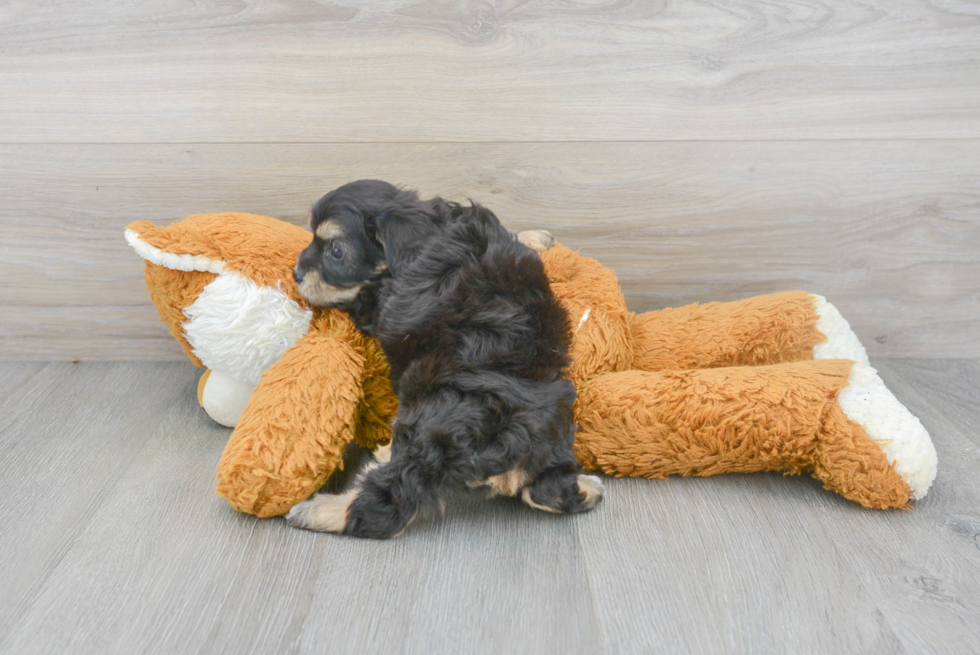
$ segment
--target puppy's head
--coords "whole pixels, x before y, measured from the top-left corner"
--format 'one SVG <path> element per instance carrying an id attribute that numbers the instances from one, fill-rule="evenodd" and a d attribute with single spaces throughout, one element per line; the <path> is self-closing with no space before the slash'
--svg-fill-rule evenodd
<path id="1" fill-rule="evenodd" d="M 361 180 L 343 186 L 327 194 L 316 203 L 311 212 L 311 225 L 314 235 L 313 241 L 299 256 L 294 273 L 300 292 L 311 304 L 319 306 L 344 306 L 354 301 L 364 286 L 388 274 L 395 274 L 417 251 L 421 244 L 439 228 L 451 211 L 451 204 L 438 198 L 422 202 L 415 192 L 403 190 L 385 182 L 374 180 Z"/>

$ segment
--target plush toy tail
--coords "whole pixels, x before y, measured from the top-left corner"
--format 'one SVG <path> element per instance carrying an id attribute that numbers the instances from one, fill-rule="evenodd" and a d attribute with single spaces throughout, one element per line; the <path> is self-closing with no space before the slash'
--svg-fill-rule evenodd
<path id="1" fill-rule="evenodd" d="M 881 509 L 906 507 L 909 499 L 923 497 L 936 473 L 935 451 L 920 423 L 880 384 L 871 367 L 842 360 L 825 360 L 752 367 L 735 367 L 664 372 L 629 371 L 602 375 L 580 386 L 576 412 L 581 429 L 576 438 L 577 454 L 585 468 L 599 469 L 611 475 L 662 478 L 671 475 L 711 475 L 733 472 L 780 471 L 790 474 L 811 471 L 825 486 L 864 506 Z M 867 405 L 868 412 L 862 414 L 854 406 Z M 853 391 L 841 394 L 851 384 Z"/>

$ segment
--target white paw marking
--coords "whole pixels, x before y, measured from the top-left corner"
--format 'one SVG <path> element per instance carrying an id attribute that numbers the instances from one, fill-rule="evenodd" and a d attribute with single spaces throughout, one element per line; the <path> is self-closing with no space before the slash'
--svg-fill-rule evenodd
<path id="1" fill-rule="evenodd" d="M 357 489 L 340 495 L 319 494 L 294 506 L 286 516 L 286 521 L 290 526 L 319 531 L 332 532 L 342 532 L 347 524 L 349 507 L 357 495 Z"/>
<path id="2" fill-rule="evenodd" d="M 539 253 L 545 252 L 553 246 L 555 242 L 554 237 L 546 230 L 529 230 L 518 233 L 517 237 L 520 242 Z"/>
<path id="3" fill-rule="evenodd" d="M 600 502 L 604 495 L 604 487 L 600 479 L 594 475 L 578 475 L 578 481 L 579 493 L 583 500 L 585 505 L 590 509 Z"/>
<path id="4" fill-rule="evenodd" d="M 382 464 L 390 462 L 391 458 L 391 443 L 378 447 L 373 451 L 373 455 L 377 462 Z"/>

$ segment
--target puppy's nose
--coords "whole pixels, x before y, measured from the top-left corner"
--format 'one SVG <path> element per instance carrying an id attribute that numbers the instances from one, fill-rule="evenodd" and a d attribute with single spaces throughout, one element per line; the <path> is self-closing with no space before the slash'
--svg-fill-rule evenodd
<path id="1" fill-rule="evenodd" d="M 304 276 L 303 272 L 297 267 L 293 272 L 294 278 L 297 284 L 301 284 Z"/>

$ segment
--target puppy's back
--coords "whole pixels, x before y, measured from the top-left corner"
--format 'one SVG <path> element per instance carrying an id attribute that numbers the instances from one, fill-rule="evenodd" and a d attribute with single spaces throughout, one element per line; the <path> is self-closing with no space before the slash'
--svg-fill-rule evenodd
<path id="1" fill-rule="evenodd" d="M 568 314 L 552 294 L 541 258 L 506 230 L 489 209 L 476 204 L 459 208 L 458 215 L 426 243 L 413 263 L 392 282 L 391 300 L 383 310 L 382 319 L 385 329 L 378 336 L 395 366 L 399 359 L 424 353 L 459 366 L 487 369 L 531 379 L 557 380 L 568 363 L 567 355 L 570 341 L 570 324 Z"/>

